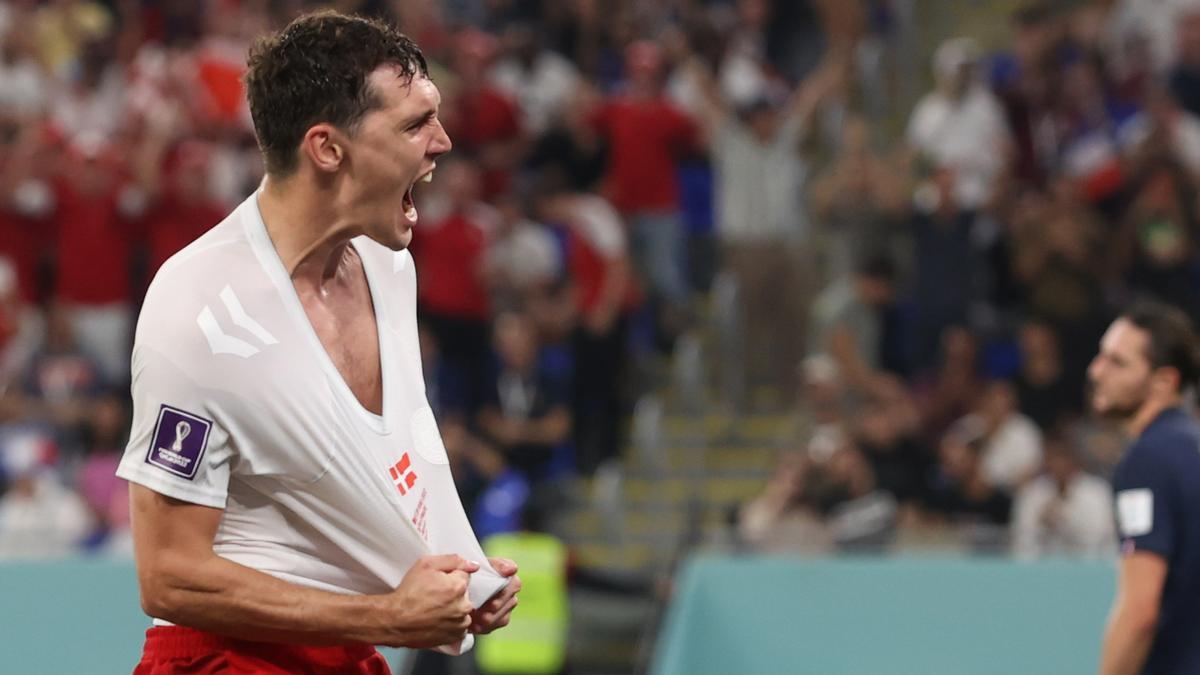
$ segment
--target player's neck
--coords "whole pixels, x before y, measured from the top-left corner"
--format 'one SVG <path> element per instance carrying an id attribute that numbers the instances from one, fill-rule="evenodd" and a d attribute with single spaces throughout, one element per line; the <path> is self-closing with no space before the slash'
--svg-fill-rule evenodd
<path id="1" fill-rule="evenodd" d="M 1180 405 L 1182 401 L 1180 394 L 1168 397 L 1160 398 L 1154 397 L 1147 399 L 1140 409 L 1125 424 L 1126 431 L 1129 435 L 1136 438 L 1142 434 L 1145 430 L 1163 411 Z"/>
<path id="2" fill-rule="evenodd" d="M 258 205 L 268 234 L 286 270 L 294 282 L 322 286 L 335 279 L 351 239 L 357 234 L 350 225 L 339 222 L 338 211 L 329 197 L 318 190 L 305 188 L 304 181 L 296 177 L 281 181 L 267 178 L 258 196 Z"/>

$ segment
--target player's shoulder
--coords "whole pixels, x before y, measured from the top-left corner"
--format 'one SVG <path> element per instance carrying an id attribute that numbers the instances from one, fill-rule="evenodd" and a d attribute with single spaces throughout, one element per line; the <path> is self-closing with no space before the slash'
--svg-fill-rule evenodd
<path id="1" fill-rule="evenodd" d="M 235 273 L 239 266 L 251 261 L 254 255 L 245 226 L 246 219 L 253 215 L 247 212 L 254 207 L 252 196 L 229 213 L 223 220 L 200 237 L 167 259 L 153 279 L 147 293 L 148 301 L 160 295 L 169 295 L 178 298 L 179 294 L 198 289 L 229 275 L 232 269 Z"/>
<path id="2" fill-rule="evenodd" d="M 1148 427 L 1129 448 L 1117 468 L 1117 477 L 1152 472 L 1168 476 L 1194 478 L 1200 481 L 1200 425 L 1191 414 L 1181 409 L 1173 409 L 1165 412 Z"/>
<path id="3" fill-rule="evenodd" d="M 231 212 L 223 221 L 167 260 L 155 276 L 147 291 L 139 316 L 135 343 L 166 342 L 177 348 L 196 342 L 201 332 L 194 329 L 204 324 L 205 313 L 214 303 L 232 307 L 232 311 L 241 314 L 249 299 L 261 296 L 273 287 L 269 276 L 250 242 L 245 224 L 248 217 L 247 208 L 254 208 L 252 197 Z"/>
<path id="4" fill-rule="evenodd" d="M 1173 408 L 1163 412 L 1139 437 L 1134 447 L 1150 455 L 1193 457 L 1200 456 L 1200 424 L 1192 414 L 1181 408 Z"/>

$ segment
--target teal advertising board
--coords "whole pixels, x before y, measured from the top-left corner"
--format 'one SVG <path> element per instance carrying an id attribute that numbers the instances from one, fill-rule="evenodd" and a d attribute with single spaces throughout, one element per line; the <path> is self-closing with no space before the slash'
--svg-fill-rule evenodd
<path id="1" fill-rule="evenodd" d="M 1060 675 L 1096 673 L 1102 635 L 1115 584 L 1115 562 L 1056 561 L 1029 563 L 995 559 L 938 559 L 904 558 L 815 560 L 696 557 L 683 567 L 656 651 L 653 667 L 654 675 Z"/>

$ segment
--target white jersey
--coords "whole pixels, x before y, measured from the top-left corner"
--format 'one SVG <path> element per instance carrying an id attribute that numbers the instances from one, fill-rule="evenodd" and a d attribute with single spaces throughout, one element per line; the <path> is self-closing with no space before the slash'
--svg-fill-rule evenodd
<path id="1" fill-rule="evenodd" d="M 134 419 L 130 441 L 117 473 L 121 477 L 179 500 L 225 509 L 213 545 L 219 556 L 296 584 L 336 592 L 368 594 L 392 591 L 419 556 L 453 552 L 482 565 L 471 581 L 469 597 L 477 607 L 507 582 L 488 565 L 458 498 L 438 429 L 425 395 L 415 318 L 416 284 L 414 265 L 408 251 L 394 252 L 362 236 L 351 242 L 363 263 L 376 314 L 383 382 L 383 415 L 375 415 L 361 405 L 329 357 L 312 327 L 263 223 L 254 194 L 221 223 L 168 261 L 151 284 L 138 323 L 132 362 Z"/>

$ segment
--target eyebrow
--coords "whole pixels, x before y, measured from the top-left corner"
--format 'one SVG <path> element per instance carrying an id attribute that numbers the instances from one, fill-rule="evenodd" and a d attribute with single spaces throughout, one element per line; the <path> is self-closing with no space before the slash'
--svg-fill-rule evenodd
<path id="1" fill-rule="evenodd" d="M 435 110 L 430 109 L 408 118 L 401 122 L 399 126 L 400 129 L 408 129 L 430 121 L 436 114 Z"/>

